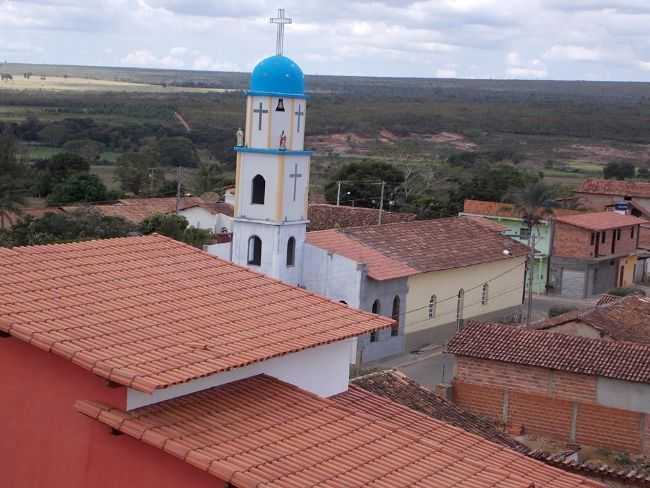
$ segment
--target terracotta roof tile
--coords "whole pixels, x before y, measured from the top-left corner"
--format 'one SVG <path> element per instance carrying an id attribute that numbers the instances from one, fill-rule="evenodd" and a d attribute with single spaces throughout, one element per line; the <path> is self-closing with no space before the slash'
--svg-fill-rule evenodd
<path id="1" fill-rule="evenodd" d="M 650 198 L 650 182 L 630 181 L 609 180 L 601 179 L 589 179 L 584 181 L 576 191 L 576 193 L 598 194 L 625 197 L 624 196 Z"/>
<path id="2" fill-rule="evenodd" d="M 329 229 L 361 226 L 378 225 L 379 210 L 370 208 L 343 206 L 339 206 L 328 204 L 309 203 L 309 231 L 317 231 Z M 389 223 L 413 221 L 417 216 L 412 213 L 406 213 L 388 212 L 384 211 L 382 214 L 382 222 L 385 224 Z"/>
<path id="3" fill-rule="evenodd" d="M 147 236 L 0 250 L 0 322 L 0 329 L 36 346 L 63 356 L 102 377 L 146 392 L 289 353 L 359 335 L 392 325 L 392 320 L 356 310 L 213 257 L 197 249 L 162 236 Z"/>
<path id="4" fill-rule="evenodd" d="M 531 488 L 561 488 L 598 487 L 602 485 L 548 466 L 508 449 L 354 387 L 351 393 L 355 401 L 323 399 L 277 380 L 264 376 L 258 376 L 126 413 L 94 402 L 77 402 L 77 409 L 84 414 L 176 457 L 240 488 L 269 487 L 283 488 L 336 487 L 372 487 L 381 488 L 412 487 Z"/>
<path id="5" fill-rule="evenodd" d="M 114 204 L 98 205 L 90 206 L 100 212 L 104 215 L 114 217 L 120 217 L 137 224 L 157 213 L 165 214 L 175 212 L 176 208 L 176 197 L 159 197 L 157 198 L 143 198 L 123 199 Z M 186 197 L 181 199 L 180 207 L 181 209 L 204 204 L 203 200 L 197 197 Z M 67 211 L 73 211 L 79 208 L 78 206 L 68 206 L 63 209 Z"/>
<path id="6" fill-rule="evenodd" d="M 650 298 L 635 295 L 624 297 L 617 297 L 605 294 L 608 300 L 599 299 L 598 306 L 583 310 L 570 312 L 536 324 L 534 328 L 539 330 L 548 329 L 571 322 L 577 322 L 586 324 L 601 332 L 605 336 L 615 340 L 641 343 L 650 345 Z"/>
<path id="7" fill-rule="evenodd" d="M 624 215 L 613 212 L 597 212 L 593 213 L 587 213 L 568 216 L 557 217 L 555 221 L 590 230 L 599 231 L 634 225 L 644 224 L 648 221 L 629 215 Z"/>
<path id="8" fill-rule="evenodd" d="M 607 377 L 631 382 L 650 383 L 650 346 L 629 342 L 621 342 L 581 337 L 497 324 L 482 323 L 469 321 L 465 328 L 452 339 L 447 346 L 447 352 L 457 355 L 571 372 L 578 374 Z"/>
<path id="9" fill-rule="evenodd" d="M 21 208 L 21 215 L 11 212 L 6 213 L 5 228 L 9 228 L 18 223 L 21 219 L 29 216 L 35 219 L 41 218 L 48 214 L 58 214 L 63 213 L 63 209 L 59 207 L 46 207 L 42 208 Z"/>
<path id="10" fill-rule="evenodd" d="M 497 232 L 486 230 L 486 226 L 466 216 L 442 219 L 419 221 L 307 233 L 307 242 L 357 261 L 368 264 L 368 274 L 372 279 L 382 280 L 413 275 L 414 274 L 463 267 L 519 257 L 527 254 L 527 247 Z M 502 253 L 506 248 L 512 252 L 509 256 Z"/>
<path id="11" fill-rule="evenodd" d="M 470 200 L 469 199 L 464 201 L 464 213 L 476 215 L 504 217 L 521 218 L 521 215 L 516 212 L 515 211 L 512 204 L 507 203 L 490 201 Z M 553 209 L 548 209 L 549 217 L 554 216 L 572 215 L 582 213 L 579 211 L 570 209 L 552 208 Z"/>
<path id="12" fill-rule="evenodd" d="M 529 449 L 504 432 L 500 430 L 491 422 L 466 411 L 454 404 L 445 400 L 401 373 L 392 370 L 373 373 L 353 380 L 352 385 L 424 414 L 435 419 L 460 428 L 497 444 L 502 445 L 523 453 L 527 453 Z M 357 408 L 355 397 L 358 390 L 354 388 L 333 398 L 340 402 L 346 402 L 350 408 Z M 374 414 L 389 419 L 392 413 L 389 407 L 375 410 Z"/>

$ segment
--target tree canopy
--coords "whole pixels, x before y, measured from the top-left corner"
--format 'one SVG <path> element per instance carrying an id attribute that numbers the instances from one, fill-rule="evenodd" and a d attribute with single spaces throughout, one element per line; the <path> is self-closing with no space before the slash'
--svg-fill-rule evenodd
<path id="1" fill-rule="evenodd" d="M 115 199 L 118 195 L 108 191 L 106 187 L 99 177 L 93 174 L 74 174 L 54 186 L 47 199 L 48 205 L 62 205 L 75 203 L 104 202 Z"/>
<path id="2" fill-rule="evenodd" d="M 120 183 L 122 190 L 138 195 L 145 193 L 154 194 L 160 189 L 164 182 L 164 175 L 154 154 L 149 151 L 141 151 L 139 152 L 131 152 L 125 153 L 118 158 L 115 164 L 116 170 L 116 178 Z"/>
<path id="3" fill-rule="evenodd" d="M 622 180 L 634 178 L 636 174 L 636 170 L 635 166 L 631 162 L 623 161 L 617 162 L 611 162 L 606 165 L 603 169 L 603 175 L 605 179 L 611 179 Z"/>
<path id="4" fill-rule="evenodd" d="M 179 241 L 201 248 L 205 244 L 212 238 L 211 232 L 206 230 L 190 227 L 186 218 L 182 216 L 174 214 L 156 214 L 149 217 L 143 221 L 140 227 L 143 234 L 158 233 Z"/>

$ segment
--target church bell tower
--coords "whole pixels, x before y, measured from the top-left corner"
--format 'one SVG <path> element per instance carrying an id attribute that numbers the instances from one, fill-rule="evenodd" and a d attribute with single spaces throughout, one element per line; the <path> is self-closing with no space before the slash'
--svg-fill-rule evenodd
<path id="1" fill-rule="evenodd" d="M 284 10 L 279 10 L 278 17 L 271 19 L 271 23 L 278 24 L 277 53 L 261 61 L 253 70 L 246 102 L 246 125 L 243 134 L 238 134 L 236 178 L 236 199 L 233 226 L 232 261 L 289 283 L 298 284 L 300 278 L 308 208 L 308 194 L 311 151 L 304 150 L 304 136 L 306 109 L 303 72 L 295 62 L 283 55 L 284 25 L 292 21 L 284 16 Z"/>

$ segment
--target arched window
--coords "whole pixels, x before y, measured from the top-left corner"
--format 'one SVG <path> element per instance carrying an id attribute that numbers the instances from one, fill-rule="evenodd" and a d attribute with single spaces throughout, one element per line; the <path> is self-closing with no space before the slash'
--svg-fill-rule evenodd
<path id="1" fill-rule="evenodd" d="M 376 314 L 380 314 L 381 309 L 380 300 L 378 299 L 376 299 L 373 304 L 372 307 L 372 313 Z"/>
<path id="2" fill-rule="evenodd" d="M 288 241 L 287 246 L 286 264 L 288 267 L 291 266 L 295 266 L 295 252 L 296 242 L 294 237 L 290 237 Z"/>
<path id="3" fill-rule="evenodd" d="M 249 265 L 261 265 L 262 245 L 261 239 L 258 236 L 254 235 L 249 238 L 248 245 L 248 259 L 247 261 Z"/>
<path id="4" fill-rule="evenodd" d="M 428 318 L 431 319 L 435 318 L 437 309 L 437 299 L 436 295 L 432 295 L 430 298 L 428 309 Z"/>
<path id="5" fill-rule="evenodd" d="M 489 284 L 485 283 L 482 287 L 481 304 L 483 305 L 487 305 L 489 300 Z"/>
<path id="6" fill-rule="evenodd" d="M 395 337 L 399 335 L 400 311 L 400 296 L 396 295 L 393 301 L 392 312 L 391 317 L 397 322 L 392 326 L 391 331 L 391 336 Z"/>
<path id="7" fill-rule="evenodd" d="M 265 200 L 265 180 L 262 176 L 258 174 L 253 178 L 252 183 L 252 204 L 264 204 Z"/>
<path id="8" fill-rule="evenodd" d="M 459 330 L 462 328 L 463 324 L 464 299 L 465 291 L 461 288 L 458 293 L 457 310 L 457 327 Z"/>

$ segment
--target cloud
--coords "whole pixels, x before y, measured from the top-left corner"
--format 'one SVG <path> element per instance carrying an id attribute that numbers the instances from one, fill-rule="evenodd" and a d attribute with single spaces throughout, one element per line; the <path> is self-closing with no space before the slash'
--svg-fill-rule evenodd
<path id="1" fill-rule="evenodd" d="M 603 53 L 598 49 L 581 46 L 571 45 L 555 45 L 543 54 L 545 59 L 567 61 L 597 61 L 603 58 Z"/>
<path id="2" fill-rule="evenodd" d="M 454 78 L 457 76 L 457 72 L 455 69 L 451 68 L 441 68 L 436 70 L 436 72 L 435 76 L 438 78 Z"/>

